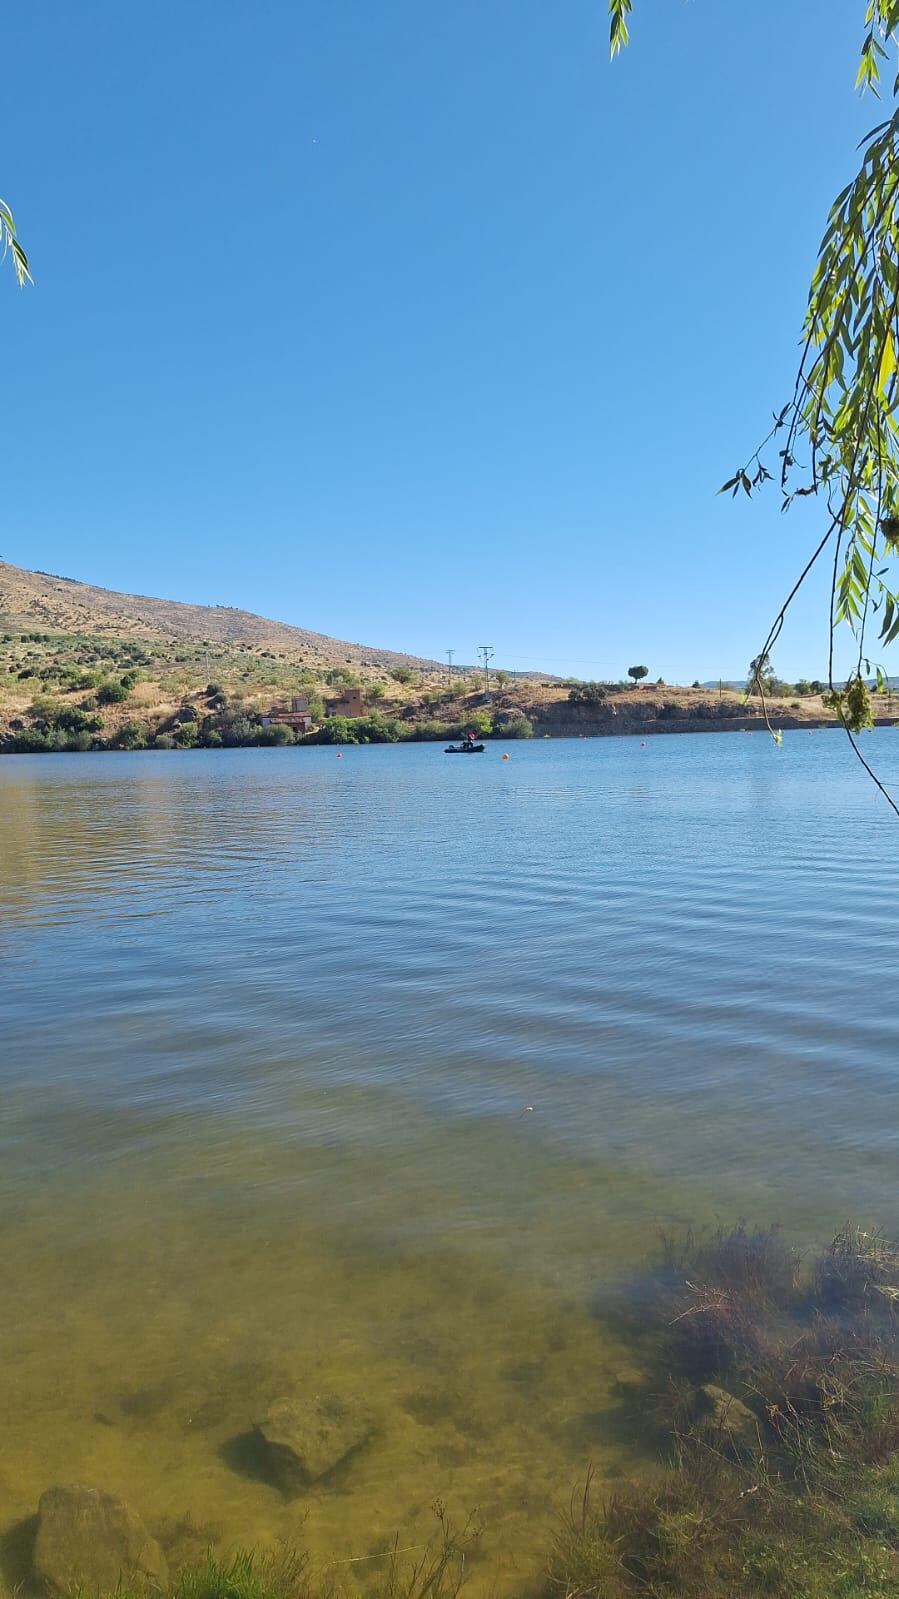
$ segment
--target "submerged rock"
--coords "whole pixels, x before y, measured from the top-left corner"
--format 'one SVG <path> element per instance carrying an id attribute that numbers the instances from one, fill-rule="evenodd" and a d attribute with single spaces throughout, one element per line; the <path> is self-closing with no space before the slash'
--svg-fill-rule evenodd
<path id="1" fill-rule="evenodd" d="M 100 1489 L 82 1485 L 49 1488 L 40 1498 L 34 1554 L 34 1575 L 54 1593 L 68 1594 L 76 1584 L 82 1584 L 90 1592 L 112 1592 L 121 1584 L 162 1587 L 168 1583 L 168 1566 L 160 1545 L 151 1537 L 139 1516 L 125 1501 Z"/>
<path id="2" fill-rule="evenodd" d="M 717 1385 L 709 1383 L 697 1390 L 694 1407 L 694 1422 L 703 1432 L 714 1432 L 740 1452 L 758 1452 L 760 1445 L 759 1424 L 756 1416 L 745 1403 Z"/>
<path id="3" fill-rule="evenodd" d="M 296 1493 L 328 1474 L 368 1441 L 372 1430 L 371 1417 L 362 1406 L 334 1395 L 323 1394 L 304 1399 L 281 1399 L 274 1402 L 263 1419 L 256 1423 L 257 1431 L 266 1447 L 272 1475 L 286 1493 Z"/>
<path id="4" fill-rule="evenodd" d="M 612 1393 L 623 1399 L 632 1400 L 642 1400 L 647 1397 L 649 1382 L 648 1373 L 643 1369 L 634 1365 L 617 1367 L 612 1374 L 610 1384 Z"/>

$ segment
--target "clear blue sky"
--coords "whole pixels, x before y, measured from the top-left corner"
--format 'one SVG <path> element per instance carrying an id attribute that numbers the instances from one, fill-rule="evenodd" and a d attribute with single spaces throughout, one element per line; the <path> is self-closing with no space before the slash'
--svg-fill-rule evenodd
<path id="1" fill-rule="evenodd" d="M 480 641 L 496 645 L 496 664 L 602 676 L 640 661 L 671 680 L 743 673 L 815 530 L 807 507 L 781 518 L 775 494 L 750 507 L 713 493 L 757 441 L 788 388 L 813 254 L 831 198 L 852 173 L 854 144 L 878 113 L 851 93 L 863 0 L 637 0 L 630 51 L 610 67 L 604 0 L 171 0 L 129 7 L 118 0 L 35 0 L 5 11 L 2 34 L 6 110 L 0 192 L 13 206 L 37 279 L 32 291 L 1 283 L 3 558 L 121 589 L 239 606 L 353 640 L 470 660 Z M 799 608 L 774 663 L 787 676 L 823 670 L 826 644 L 820 585 Z"/>

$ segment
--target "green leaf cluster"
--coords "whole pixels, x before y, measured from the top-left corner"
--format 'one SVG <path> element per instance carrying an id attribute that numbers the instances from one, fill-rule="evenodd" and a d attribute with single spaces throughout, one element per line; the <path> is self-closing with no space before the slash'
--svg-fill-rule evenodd
<path id="1" fill-rule="evenodd" d="M 626 46 L 629 40 L 627 21 L 632 9 L 632 0 L 609 0 L 610 26 L 610 52 L 612 59 Z"/>
<path id="2" fill-rule="evenodd" d="M 0 256 L 10 255 L 19 286 L 23 286 L 26 281 L 33 282 L 29 269 L 27 257 L 18 238 L 12 210 L 6 202 L 0 199 Z"/>
<path id="3" fill-rule="evenodd" d="M 842 691 L 833 691 L 825 696 L 824 703 L 834 709 L 840 721 L 850 732 L 854 733 L 874 727 L 873 709 L 870 692 L 867 683 L 859 674 L 849 680 Z"/>

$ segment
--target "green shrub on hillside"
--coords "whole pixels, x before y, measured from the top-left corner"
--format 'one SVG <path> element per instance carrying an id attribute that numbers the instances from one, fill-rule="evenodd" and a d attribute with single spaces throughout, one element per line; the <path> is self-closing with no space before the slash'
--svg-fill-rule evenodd
<path id="1" fill-rule="evenodd" d="M 396 742 L 402 737 L 399 724 L 392 718 L 387 718 L 376 712 L 365 717 L 351 718 L 336 716 L 328 718 L 316 732 L 307 736 L 304 742 L 322 744 L 360 744 Z"/>
<path id="2" fill-rule="evenodd" d="M 344 716 L 338 716 L 327 717 L 321 727 L 307 737 L 306 741 L 324 745 L 339 744 L 350 744 L 358 742 L 354 729 L 354 722 Z"/>
<path id="3" fill-rule="evenodd" d="M 267 726 L 261 727 L 256 734 L 253 742 L 263 746 L 282 746 L 293 745 L 296 741 L 293 730 L 288 725 L 281 723 L 272 723 Z"/>
<path id="4" fill-rule="evenodd" d="M 54 724 L 56 730 L 77 733 L 97 733 L 103 728 L 101 718 L 87 714 L 85 710 L 74 707 L 67 707 L 58 711 Z"/>
<path id="5" fill-rule="evenodd" d="M 527 716 L 520 712 L 513 713 L 500 713 L 494 717 L 492 727 L 493 736 L 508 739 L 523 739 L 532 738 L 534 731 L 533 724 Z"/>
<path id="6" fill-rule="evenodd" d="M 85 752 L 93 748 L 93 739 L 88 731 L 66 732 L 61 730 L 32 728 L 19 730 L 12 734 L 3 745 L 3 752 L 20 754 L 37 753 Z"/>
<path id="7" fill-rule="evenodd" d="M 46 723 L 52 723 L 58 713 L 62 708 L 57 701 L 46 695 L 36 695 L 29 706 L 29 715 L 36 720 Z"/>
<path id="8" fill-rule="evenodd" d="M 138 723 L 131 721 L 124 724 L 119 730 L 114 741 L 115 747 L 128 750 L 142 749 L 146 747 L 146 737 L 142 728 Z"/>
<path id="9" fill-rule="evenodd" d="M 568 694 L 569 702 L 575 704 L 598 704 L 604 702 L 607 697 L 607 691 L 604 685 L 598 682 L 590 681 L 571 684 Z"/>
<path id="10" fill-rule="evenodd" d="M 100 718 L 87 714 L 88 707 L 80 708 L 62 704 L 46 696 L 39 696 L 31 703 L 30 714 L 35 724 L 35 731 L 52 733 L 57 732 L 77 734 L 98 732 L 102 725 Z"/>
<path id="11" fill-rule="evenodd" d="M 46 732 L 35 729 L 20 729 L 11 735 L 4 746 L 7 752 L 24 754 L 48 752 L 52 747 Z"/>
<path id="12" fill-rule="evenodd" d="M 251 718 L 242 713 L 223 716 L 215 725 L 225 746 L 230 747 L 253 745 L 260 729 L 260 724 L 257 718 Z"/>
<path id="13" fill-rule="evenodd" d="M 97 689 L 96 699 L 98 704 L 104 706 L 122 703 L 128 699 L 131 689 L 124 681 L 119 682 L 108 680 L 100 683 Z"/>
<path id="14" fill-rule="evenodd" d="M 459 740 L 463 737 L 465 730 L 461 724 L 446 723 L 434 720 L 429 720 L 421 722 L 416 722 L 403 729 L 402 737 L 406 740 L 412 742 L 442 741 L 446 743 Z"/>

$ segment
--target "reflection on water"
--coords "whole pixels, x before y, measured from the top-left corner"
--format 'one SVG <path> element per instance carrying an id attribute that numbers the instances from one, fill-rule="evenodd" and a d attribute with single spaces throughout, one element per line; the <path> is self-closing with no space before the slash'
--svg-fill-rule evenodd
<path id="1" fill-rule="evenodd" d="M 848 1214 L 895 1225 L 895 1035 L 888 984 L 876 976 L 895 936 L 895 832 L 835 735 L 786 734 L 783 749 L 737 735 L 513 746 L 510 762 L 446 763 L 435 748 L 281 751 L 16 759 L 0 763 L 0 841 L 2 1310 L 0 1540 L 33 1511 L 41 1491 L 55 1481 L 93 1481 L 132 1500 L 178 1561 L 206 1546 L 295 1536 L 320 1557 L 343 1559 L 424 1535 L 437 1494 L 460 1514 L 478 1506 L 485 1524 L 481 1585 L 511 1589 L 533 1575 L 557 1512 L 590 1459 L 607 1479 L 652 1469 L 644 1444 L 622 1428 L 614 1378 L 629 1363 L 610 1312 L 664 1226 L 745 1213 L 818 1239 Z M 363 1394 L 377 1421 L 371 1443 L 327 1484 L 287 1501 L 241 1444 L 273 1398 L 324 1391 Z M 882 770 L 899 769 L 899 742 L 888 732 L 870 737 Z"/>

